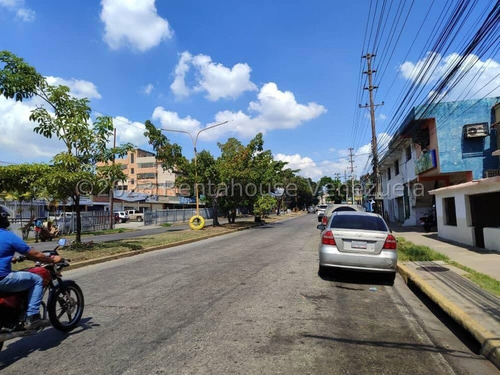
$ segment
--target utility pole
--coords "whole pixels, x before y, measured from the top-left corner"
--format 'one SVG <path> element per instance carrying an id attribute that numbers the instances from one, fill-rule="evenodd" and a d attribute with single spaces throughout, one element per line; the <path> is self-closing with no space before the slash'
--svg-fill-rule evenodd
<path id="1" fill-rule="evenodd" d="M 372 139 L 372 152 L 373 174 L 375 181 L 375 190 L 374 188 L 375 196 L 378 192 L 378 174 L 379 176 L 378 167 L 378 159 L 377 140 L 376 136 L 375 115 L 375 107 L 379 106 L 384 105 L 384 101 L 380 104 L 374 104 L 373 94 L 373 90 L 378 88 L 378 86 L 373 86 L 373 82 L 372 75 L 377 71 L 372 69 L 371 62 L 372 64 L 372 58 L 376 56 L 375 54 L 367 54 L 361 57 L 366 58 L 367 62 L 367 71 L 362 73 L 368 75 L 368 87 L 364 87 L 364 89 L 369 91 L 370 104 L 365 104 L 363 107 L 360 103 L 359 108 L 369 108 L 371 121 Z"/>
<path id="2" fill-rule="evenodd" d="M 114 209 L 113 205 L 114 197 L 114 181 L 111 181 L 110 187 L 109 198 L 109 207 L 110 225 L 110 229 L 113 229 L 114 223 L 114 212 L 113 214 Z M 116 128 L 113 128 L 114 139 L 113 142 L 113 148 L 116 148 Z M 114 168 L 115 165 L 115 155 L 113 155 L 112 164 Z"/>
<path id="3" fill-rule="evenodd" d="M 350 149 L 349 147 L 349 159 L 351 175 L 351 182 L 352 198 L 352 202 L 353 206 L 355 204 L 354 185 L 354 169 L 353 162 L 354 164 L 353 155 L 353 150 L 355 150 L 351 147 Z"/>
<path id="4" fill-rule="evenodd" d="M 346 202 L 348 202 L 348 198 L 349 190 L 347 182 L 347 170 L 345 170 L 344 177 L 344 182 L 346 186 Z"/>

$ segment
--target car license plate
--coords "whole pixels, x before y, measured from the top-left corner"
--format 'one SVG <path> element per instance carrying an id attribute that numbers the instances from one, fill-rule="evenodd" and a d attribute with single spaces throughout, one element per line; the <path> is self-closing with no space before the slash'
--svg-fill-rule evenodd
<path id="1" fill-rule="evenodd" d="M 352 241 L 351 244 L 351 248 L 362 249 L 367 249 L 367 242 L 365 241 Z"/>

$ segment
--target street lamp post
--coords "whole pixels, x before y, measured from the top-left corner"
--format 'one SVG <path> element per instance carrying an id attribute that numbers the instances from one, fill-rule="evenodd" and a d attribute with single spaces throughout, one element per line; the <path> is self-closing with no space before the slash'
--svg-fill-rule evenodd
<path id="1" fill-rule="evenodd" d="M 207 130 L 226 124 L 228 121 L 223 122 L 209 126 L 198 131 L 194 137 L 190 132 L 182 130 L 172 129 L 167 129 L 161 128 L 162 131 L 169 132 L 175 132 L 188 134 L 192 140 L 194 152 L 195 174 L 195 186 L 196 210 L 196 216 L 199 216 L 199 201 L 198 186 L 197 181 L 198 183 L 197 170 L 197 151 L 196 147 L 198 138 L 201 133 Z"/>

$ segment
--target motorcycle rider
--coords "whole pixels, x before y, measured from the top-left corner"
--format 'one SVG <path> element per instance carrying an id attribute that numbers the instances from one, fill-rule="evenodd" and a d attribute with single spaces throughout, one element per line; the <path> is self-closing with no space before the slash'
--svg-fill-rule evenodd
<path id="1" fill-rule="evenodd" d="M 26 243 L 13 233 L 7 229 L 10 225 L 9 219 L 10 211 L 7 207 L 0 205 L 0 292 L 17 292 L 29 290 L 28 299 L 28 307 L 26 315 L 26 328 L 33 330 L 48 324 L 48 319 L 41 319 L 40 312 L 40 306 L 43 295 L 43 280 L 41 276 L 30 272 L 17 271 L 13 272 L 11 268 L 11 262 L 14 262 L 14 256 L 16 252 L 26 256 L 30 260 L 37 261 L 44 263 L 57 263 L 63 259 L 59 256 L 55 256 L 49 257 L 40 252 L 29 247 Z"/>

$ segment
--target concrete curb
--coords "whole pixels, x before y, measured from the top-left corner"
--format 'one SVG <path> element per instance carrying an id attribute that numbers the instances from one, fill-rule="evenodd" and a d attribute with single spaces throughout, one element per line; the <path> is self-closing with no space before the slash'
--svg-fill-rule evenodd
<path id="1" fill-rule="evenodd" d="M 500 339 L 469 316 L 463 309 L 446 298 L 437 290 L 416 273 L 403 264 L 398 263 L 397 267 L 400 274 L 408 285 L 409 280 L 433 301 L 447 314 L 473 336 L 481 344 L 481 354 L 493 363 L 500 370 Z"/>

